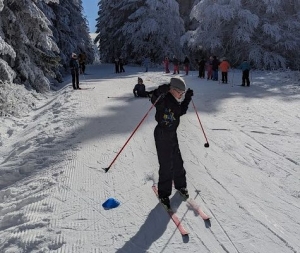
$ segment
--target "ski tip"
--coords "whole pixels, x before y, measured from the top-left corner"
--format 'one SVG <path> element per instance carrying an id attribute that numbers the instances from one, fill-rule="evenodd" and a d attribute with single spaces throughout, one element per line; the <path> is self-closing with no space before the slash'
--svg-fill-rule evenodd
<path id="1" fill-rule="evenodd" d="M 206 219 L 208 220 L 204 220 L 205 226 L 207 228 L 211 228 L 211 223 L 210 219 Z"/>

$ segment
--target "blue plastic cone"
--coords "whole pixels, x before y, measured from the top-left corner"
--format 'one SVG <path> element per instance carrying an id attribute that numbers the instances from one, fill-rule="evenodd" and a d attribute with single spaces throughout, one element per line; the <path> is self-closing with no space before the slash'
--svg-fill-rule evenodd
<path id="1" fill-rule="evenodd" d="M 120 204 L 121 203 L 117 200 L 113 198 L 110 198 L 106 200 L 102 205 L 104 209 L 110 209 L 118 207 Z"/>

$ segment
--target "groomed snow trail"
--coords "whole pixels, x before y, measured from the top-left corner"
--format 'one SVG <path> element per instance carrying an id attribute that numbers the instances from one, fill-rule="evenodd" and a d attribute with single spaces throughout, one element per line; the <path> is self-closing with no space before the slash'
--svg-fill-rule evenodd
<path id="1" fill-rule="evenodd" d="M 300 217 L 299 166 L 300 162 L 299 125 L 300 118 L 299 91 L 287 85 L 272 84 L 271 76 L 264 80 L 265 72 L 254 72 L 252 76 L 252 87 L 246 88 L 222 84 L 197 78 L 195 72 L 184 78 L 188 86 L 195 91 L 193 99 L 210 144 L 209 148 L 204 147 L 205 140 L 194 110 L 191 104 L 186 115 L 182 117 L 178 133 L 179 143 L 186 170 L 190 195 L 212 219 L 205 223 L 174 190 L 170 203 L 189 232 L 189 236 L 182 237 L 150 188 L 157 180 L 158 165 L 153 135 L 155 124 L 153 109 L 107 173 L 102 169 L 108 167 L 152 104 L 145 98 L 133 98 L 132 90 L 138 76 L 142 77 L 148 91 L 169 80 L 171 76 L 158 71 L 144 73 L 142 68 L 126 66 L 126 73 L 114 74 L 112 64 L 87 67 L 87 75 L 81 77 L 81 87 L 90 89 L 73 91 L 70 85 L 63 88 L 20 125 L 15 127 L 15 134 L 8 138 L 6 152 L 1 147 L 2 163 L 7 172 L 0 195 L 0 252 L 107 253 L 116 252 L 121 253 L 164 252 L 241 253 L 300 252 Z M 121 205 L 116 209 L 104 210 L 101 205 L 110 196 L 120 201 Z M 239 83 L 241 76 L 236 70 L 234 83 Z"/>

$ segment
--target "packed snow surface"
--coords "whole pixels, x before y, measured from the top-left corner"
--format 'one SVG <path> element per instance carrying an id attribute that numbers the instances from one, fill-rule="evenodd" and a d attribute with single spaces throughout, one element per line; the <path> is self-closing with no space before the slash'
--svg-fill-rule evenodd
<path id="1" fill-rule="evenodd" d="M 229 84 L 198 78 L 197 71 L 193 71 L 187 76 L 183 76 L 188 87 L 194 90 L 194 97 L 186 115 L 182 116 L 178 132 L 179 143 L 185 166 L 190 197 L 211 217 L 210 222 L 204 222 L 182 199 L 175 189 L 171 197 L 171 205 L 189 234 L 183 238 L 150 187 L 158 181 L 158 164 L 153 134 L 156 123 L 154 117 L 155 109 L 147 98 L 134 98 L 132 91 L 138 77 L 142 77 L 148 91 L 170 80 L 171 74 L 164 74 L 162 69 L 151 69 L 146 73 L 142 67 L 125 66 L 126 73 L 115 74 L 113 64 L 87 66 L 86 74 L 80 76 L 80 86 L 84 89 L 74 91 L 69 79 L 56 91 L 39 100 L 35 110 L 21 118 L 1 117 L 0 163 L 0 252 L 7 253 L 39 252 L 76 253 L 156 253 L 160 252 L 169 253 L 195 252 L 208 253 L 295 253 L 300 251 L 300 89 L 299 82 L 292 72 L 251 71 L 251 87 L 241 87 L 241 70 L 229 71 Z M 106 174 L 103 169 L 108 167 L 146 114 L 145 119 L 112 165 Z M 117 208 L 106 210 L 101 205 L 109 198 L 114 198 L 121 203 Z M 210 146 L 205 148 L 206 140 L 199 123 L 195 109 L 199 116 Z"/>

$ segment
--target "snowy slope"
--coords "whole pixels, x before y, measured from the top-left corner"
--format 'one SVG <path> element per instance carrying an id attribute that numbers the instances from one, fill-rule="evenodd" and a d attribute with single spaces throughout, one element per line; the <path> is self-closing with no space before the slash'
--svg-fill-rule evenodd
<path id="1" fill-rule="evenodd" d="M 87 74 L 81 77 L 81 91 L 73 91 L 68 82 L 57 92 L 40 102 L 39 108 L 27 117 L 19 120 L 6 118 L 1 118 L 0 217 L 0 253 L 21 252 L 96 253 L 104 252 L 153 253 L 201 252 L 280 253 L 300 252 L 300 181 L 300 129 L 300 88 L 291 72 L 252 72 L 251 77 L 251 87 L 240 87 L 241 75 L 240 70 L 233 70 L 229 76 L 230 84 L 222 84 L 197 78 L 196 71 L 184 78 L 188 86 L 194 90 L 194 102 L 210 144 L 209 148 L 204 147 L 205 140 L 192 103 L 186 115 L 182 117 L 178 133 L 181 150 L 187 172 L 188 186 L 191 196 L 212 219 L 208 224 L 192 211 L 174 190 L 170 203 L 189 232 L 189 237 L 182 237 L 150 188 L 157 180 L 158 165 L 153 136 L 155 124 L 153 109 L 106 174 L 102 168 L 108 167 L 138 124 L 151 107 L 151 103 L 146 99 L 133 98 L 132 90 L 138 76 L 142 77 L 148 91 L 171 79 L 169 75 L 163 74 L 161 70 L 144 73 L 142 68 L 125 66 L 126 73 L 114 74 L 112 65 L 87 66 Z M 116 209 L 104 210 L 101 205 L 109 197 L 115 197 L 121 204 Z"/>

